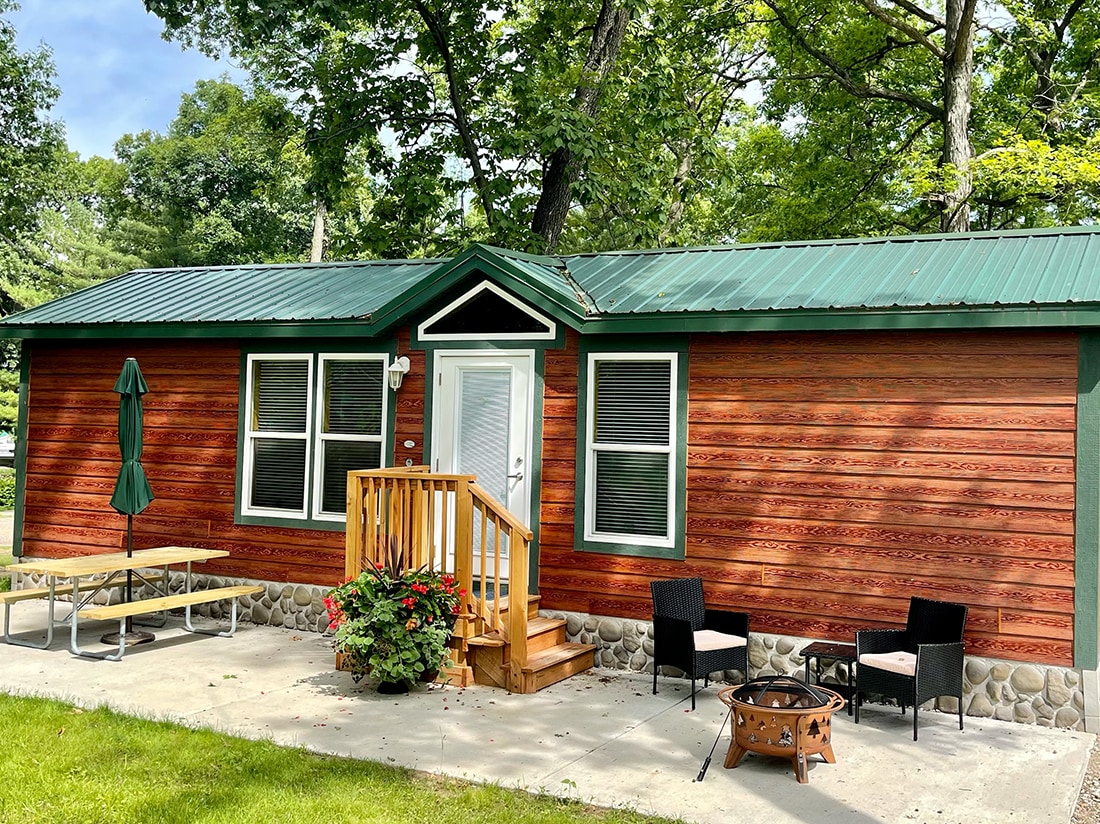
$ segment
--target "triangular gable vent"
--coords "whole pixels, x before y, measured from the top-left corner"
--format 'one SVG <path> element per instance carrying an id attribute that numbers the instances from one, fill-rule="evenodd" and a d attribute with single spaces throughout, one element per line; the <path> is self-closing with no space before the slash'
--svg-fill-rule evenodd
<path id="1" fill-rule="evenodd" d="M 419 340 L 554 340 L 556 333 L 555 323 L 524 304 L 494 283 L 484 281 L 437 312 L 417 327 Z"/>

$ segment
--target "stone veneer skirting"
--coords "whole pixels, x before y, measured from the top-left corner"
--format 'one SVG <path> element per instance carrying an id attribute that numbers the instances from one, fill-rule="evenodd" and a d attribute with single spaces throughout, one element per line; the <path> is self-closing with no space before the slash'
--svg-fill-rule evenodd
<path id="1" fill-rule="evenodd" d="M 964 673 L 965 715 L 1052 727 L 1085 730 L 1085 700 L 1081 673 L 1073 668 L 1046 666 L 967 656 Z M 329 622 L 323 599 L 330 588 L 303 584 L 284 584 L 246 579 L 195 575 L 195 590 L 242 584 L 261 584 L 265 591 L 238 599 L 238 619 L 256 624 L 325 634 Z M 595 665 L 600 668 L 652 673 L 653 633 L 652 622 L 549 610 L 539 612 L 545 617 L 566 619 L 567 640 L 596 646 Z M 804 672 L 804 662 L 798 653 L 811 639 L 757 633 L 750 634 L 749 663 L 753 677 L 776 674 L 798 675 Z M 193 614 L 218 619 L 229 616 L 228 603 L 216 602 L 193 606 Z M 844 664 L 822 661 L 822 680 L 827 683 L 846 683 Z M 944 696 L 924 706 L 952 713 L 957 711 L 956 699 Z M 96 603 L 119 602 L 121 590 L 101 591 Z M 170 588 L 173 593 L 183 591 L 184 574 L 171 572 Z M 732 672 L 724 674 L 735 683 L 743 681 L 742 673 Z M 665 668 L 669 674 L 682 674 L 673 668 Z"/>
<path id="2" fill-rule="evenodd" d="M 1081 673 L 1073 668 L 1046 666 L 968 656 L 965 661 L 963 695 L 966 715 L 1071 729 L 1084 730 L 1085 701 Z M 541 611 L 542 616 L 566 619 L 568 640 L 596 646 L 595 663 L 597 667 L 652 673 L 653 633 L 652 622 L 555 611 Z M 798 675 L 804 673 L 804 659 L 797 654 L 811 639 L 750 632 L 748 655 L 752 677 L 777 674 Z M 823 660 L 822 681 L 846 684 L 845 665 Z M 922 706 L 957 713 L 956 698 L 944 697 Z M 742 673 L 725 673 L 736 683 L 743 680 Z M 670 673 L 680 673 L 674 668 L 663 668 Z"/>

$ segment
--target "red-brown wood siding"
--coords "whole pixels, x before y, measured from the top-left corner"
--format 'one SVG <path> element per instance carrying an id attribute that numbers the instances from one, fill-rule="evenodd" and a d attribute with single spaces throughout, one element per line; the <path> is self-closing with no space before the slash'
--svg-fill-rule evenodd
<path id="1" fill-rule="evenodd" d="M 406 326 L 397 335 L 397 356 L 408 356 L 410 363 L 410 370 L 404 377 L 401 388 L 396 392 L 396 416 L 393 466 L 404 466 L 407 460 L 411 460 L 413 465 L 426 464 L 428 459 L 425 450 L 425 435 L 426 359 L 424 350 L 410 350 L 410 330 Z M 404 447 L 406 441 L 413 441 L 414 447 Z"/>
<path id="2" fill-rule="evenodd" d="M 23 535 L 23 554 L 38 557 L 66 556 L 124 549 L 126 519 L 108 505 L 119 467 L 117 438 L 118 396 L 112 390 L 125 357 L 136 357 L 151 391 L 144 398 L 144 452 L 142 461 L 156 498 L 134 521 L 134 546 L 193 545 L 230 550 L 232 558 L 205 563 L 202 573 L 330 585 L 340 582 L 344 573 L 344 531 L 234 524 L 240 358 L 238 341 L 170 342 L 28 342 L 23 351 L 31 360 L 28 402 L 28 450 Z M 396 460 L 402 464 L 406 455 L 420 463 L 423 440 L 423 353 L 407 352 L 408 332 L 399 337 L 400 352 L 409 354 L 413 365 L 397 395 Z M 410 451 L 400 445 L 407 438 L 417 443 Z"/>
<path id="3" fill-rule="evenodd" d="M 683 562 L 573 551 L 577 337 L 570 336 L 566 350 L 547 353 L 539 587 L 545 607 L 647 619 L 650 612 L 648 582 L 652 577 L 702 575 L 712 604 L 750 612 L 753 630 L 850 641 L 855 628 L 902 624 L 910 594 L 968 603 L 968 653 L 1061 665 L 1072 665 L 1074 557 L 1074 450 L 1077 344 L 1074 334 L 986 332 L 699 335 L 690 345 L 686 555 Z"/>

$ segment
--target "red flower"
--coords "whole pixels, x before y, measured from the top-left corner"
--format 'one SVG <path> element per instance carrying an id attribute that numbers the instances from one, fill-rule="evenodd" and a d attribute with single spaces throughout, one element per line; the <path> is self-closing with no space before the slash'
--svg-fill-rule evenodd
<path id="1" fill-rule="evenodd" d="M 417 602 L 417 599 L 413 597 L 407 597 L 402 599 L 401 603 L 405 606 L 409 608 L 414 608 Z"/>
<path id="2" fill-rule="evenodd" d="M 413 583 L 410 587 L 413 591 L 421 594 L 425 594 L 429 592 L 429 588 L 423 584 L 417 583 Z"/>

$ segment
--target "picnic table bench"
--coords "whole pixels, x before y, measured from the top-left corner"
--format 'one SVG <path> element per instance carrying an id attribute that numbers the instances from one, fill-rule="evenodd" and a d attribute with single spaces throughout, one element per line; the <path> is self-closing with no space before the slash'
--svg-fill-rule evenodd
<path id="1" fill-rule="evenodd" d="M 25 587 L 0 593 L 0 602 L 4 608 L 3 636 L 6 643 L 40 649 L 46 649 L 52 641 L 52 631 L 47 631 L 47 639 L 45 643 L 39 644 L 12 637 L 10 631 L 10 610 L 12 604 L 24 601 L 55 598 L 61 596 L 70 596 L 74 594 L 75 583 L 54 585 L 51 593 L 51 587 Z M 140 584 L 161 584 L 165 579 L 164 573 L 153 573 L 140 576 Z M 99 590 L 120 588 L 126 586 L 126 580 L 121 578 L 106 580 L 98 587 Z M 49 619 L 51 626 L 56 623 L 54 618 L 52 603 Z"/>
<path id="2" fill-rule="evenodd" d="M 243 596 L 264 591 L 264 587 L 260 585 L 237 585 L 232 586 L 184 592 L 174 595 L 164 596 L 79 610 L 79 617 L 94 620 L 119 619 L 119 645 L 117 653 L 112 654 L 79 652 L 81 654 L 113 660 L 121 659 L 125 650 L 125 622 L 127 617 L 148 613 L 164 611 L 181 607 L 185 608 L 185 629 L 190 632 L 215 635 L 221 637 L 230 637 L 235 633 L 237 622 L 237 598 Z M 232 600 L 230 629 L 222 631 L 194 628 L 191 621 L 191 607 L 196 604 L 216 602 L 222 600 Z"/>

